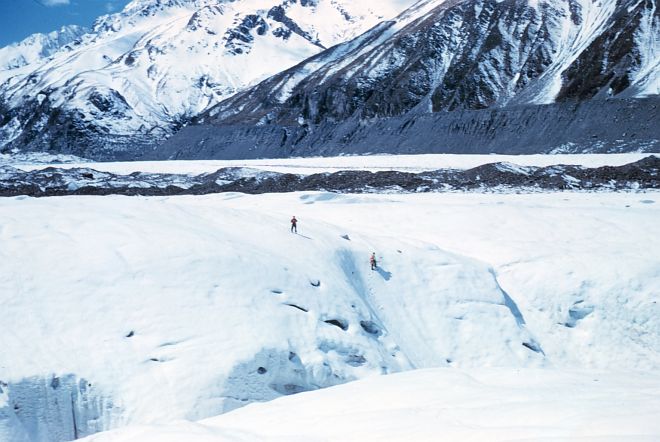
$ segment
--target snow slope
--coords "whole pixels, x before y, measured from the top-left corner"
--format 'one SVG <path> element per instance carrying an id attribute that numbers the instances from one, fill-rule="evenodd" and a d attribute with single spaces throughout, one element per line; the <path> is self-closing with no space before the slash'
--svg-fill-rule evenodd
<path id="1" fill-rule="evenodd" d="M 429 369 L 370 379 L 324 390 L 276 400 L 265 404 L 254 404 L 229 414 L 197 423 L 183 422 L 147 427 L 137 427 L 101 434 L 84 440 L 91 442 L 171 442 L 184 440 L 194 442 L 245 441 L 363 441 L 367 440 L 388 441 L 530 441 L 651 442 L 660 439 L 660 425 L 657 420 L 660 409 L 660 379 L 656 373 L 609 373 L 576 371 L 479 369 L 462 371 L 451 369 Z"/>
<path id="2" fill-rule="evenodd" d="M 162 423 L 177 419 L 198 420 L 253 402 L 387 373 L 425 367 L 486 367 L 617 370 L 626 373 L 639 370 L 654 371 L 660 367 L 660 327 L 657 297 L 660 292 L 658 193 L 576 194 L 566 192 L 534 195 L 345 195 L 305 193 L 247 196 L 239 194 L 167 198 L 83 197 L 31 199 L 19 197 L 0 200 L 0 302 L 4 306 L 0 323 L 0 399 L 0 440 L 66 440 L 125 425 Z M 301 222 L 298 236 L 288 233 L 288 218 L 295 213 Z M 368 254 L 376 250 L 381 269 L 368 270 Z"/>

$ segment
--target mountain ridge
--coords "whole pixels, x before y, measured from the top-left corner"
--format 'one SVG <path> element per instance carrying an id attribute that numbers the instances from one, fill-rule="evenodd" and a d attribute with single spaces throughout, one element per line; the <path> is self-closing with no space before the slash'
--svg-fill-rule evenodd
<path id="1" fill-rule="evenodd" d="M 394 15 L 414 0 L 389 0 L 381 3 L 340 0 L 293 1 L 289 0 L 246 0 L 241 2 L 216 0 L 131 1 L 122 12 L 100 17 L 78 46 L 69 52 L 61 51 L 51 59 L 33 65 L 28 72 L 10 76 L 0 87 L 0 147 L 3 151 L 20 150 L 65 151 L 86 149 L 89 157 L 111 156 L 118 151 L 127 151 L 126 156 L 161 141 L 202 111 L 246 86 L 293 65 L 325 48 L 360 34 L 390 13 Z"/>
<path id="2" fill-rule="evenodd" d="M 657 95 L 660 82 L 658 70 L 660 43 L 654 41 L 652 61 L 654 80 L 640 83 L 636 73 L 643 64 L 641 53 L 643 48 L 621 48 L 620 40 L 635 39 L 635 31 L 657 36 L 660 18 L 656 11 L 654 1 L 621 0 L 601 2 L 599 7 L 589 1 L 563 0 L 538 1 L 535 6 L 529 1 L 499 2 L 492 0 L 429 0 L 417 4 L 381 31 L 376 41 L 352 42 L 343 44 L 349 51 L 337 51 L 338 57 L 326 52 L 229 98 L 200 117 L 200 122 L 221 120 L 296 122 L 300 116 L 310 123 L 318 123 L 325 119 L 344 120 L 352 116 L 363 118 L 398 116 L 421 106 L 424 113 L 465 109 L 497 108 L 520 104 L 546 104 L 574 99 L 582 100 L 599 96 L 624 98 Z M 643 32 L 640 28 L 645 14 L 655 18 L 654 24 Z M 611 50 L 593 48 L 610 39 Z M 597 22 L 586 24 L 595 15 Z"/>
<path id="3" fill-rule="evenodd" d="M 373 2 L 356 6 L 334 0 L 298 1 L 152 0 L 131 2 L 122 13 L 99 18 L 83 46 L 106 50 L 98 69 L 79 73 L 72 65 L 88 63 L 84 50 L 65 60 L 53 61 L 28 76 L 7 80 L 0 89 L 0 150 L 49 151 L 99 159 L 231 158 L 376 152 L 399 153 L 447 152 L 500 153 L 657 151 L 660 131 L 647 121 L 656 117 L 660 75 L 660 15 L 655 0 L 517 0 L 505 3 L 494 0 L 433 0 L 389 2 L 390 10 L 411 6 L 388 21 L 373 11 Z M 71 74 L 49 84 L 53 69 Z M 410 140 L 402 140 L 396 134 L 406 133 Z M 350 30 L 336 31 L 338 23 Z M 337 20 L 323 21 L 332 13 Z M 286 61 L 277 57 L 288 52 Z"/>
<path id="4" fill-rule="evenodd" d="M 85 27 L 74 25 L 62 26 L 59 30 L 46 33 L 39 33 L 33 34 L 22 40 L 0 48 L 0 83 L 8 76 L 11 76 L 12 71 L 28 65 L 42 61 L 60 50 L 68 44 L 73 43 L 88 31 Z"/>
<path id="5" fill-rule="evenodd" d="M 415 5 L 395 20 L 384 23 L 354 40 L 324 52 L 231 97 L 207 111 L 153 153 L 156 158 L 248 158 L 350 153 L 527 153 L 657 151 L 660 131 L 656 126 L 660 76 L 659 15 L 654 1 L 620 0 L 599 2 L 564 0 L 498 2 L 494 0 L 425 1 Z"/>

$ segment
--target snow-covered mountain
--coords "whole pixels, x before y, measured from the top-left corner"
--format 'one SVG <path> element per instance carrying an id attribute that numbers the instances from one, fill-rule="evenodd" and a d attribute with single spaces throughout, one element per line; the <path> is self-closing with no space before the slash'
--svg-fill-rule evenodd
<path id="1" fill-rule="evenodd" d="M 65 46 L 71 44 L 75 46 L 75 42 L 83 35 L 87 32 L 86 28 L 74 25 L 62 27 L 59 31 L 54 31 L 47 34 L 37 33 L 19 42 L 0 49 L 0 84 L 9 77 L 19 74 L 15 71 L 24 66 L 41 62 L 63 48 Z"/>
<path id="2" fill-rule="evenodd" d="M 232 97 L 203 114 L 198 121 L 206 126 L 184 131 L 165 146 L 163 157 L 202 158 L 254 157 L 373 152 L 421 152 L 425 151 L 523 153 L 573 150 L 606 151 L 657 149 L 660 137 L 657 122 L 658 94 L 660 90 L 660 13 L 654 0 L 520 0 L 503 2 L 494 0 L 422 0 L 393 20 L 384 22 L 352 41 L 339 45 Z"/>
<path id="3" fill-rule="evenodd" d="M 655 119 L 657 103 L 639 104 L 636 100 L 646 96 L 657 101 L 660 83 L 660 13 L 654 0 L 441 0 L 366 2 L 343 0 L 135 0 L 120 13 L 100 18 L 80 43 L 11 77 L 0 88 L 0 148 L 37 151 L 45 150 L 98 158 L 284 156 L 292 154 L 338 153 L 347 146 L 360 153 L 358 136 L 368 122 L 389 117 L 402 118 L 373 133 L 362 134 L 365 146 L 383 146 L 380 151 L 432 150 L 422 142 L 399 148 L 389 135 L 407 130 L 411 119 L 447 113 L 443 121 L 431 121 L 431 129 L 417 130 L 426 141 L 439 132 L 455 152 L 475 148 L 502 153 L 523 132 L 521 149 L 544 151 L 612 151 L 654 149 L 660 137 L 648 124 L 649 107 Z M 272 125 L 250 134 L 241 129 L 211 133 L 184 131 L 162 150 L 154 147 L 191 120 L 213 125 Z M 533 120 L 547 125 L 541 146 L 533 144 L 540 130 L 536 125 L 510 134 L 511 127 L 523 127 Z M 575 109 L 574 103 L 607 102 L 589 109 Z M 532 110 L 518 115 L 505 112 L 530 105 Z M 348 120 L 352 125 L 330 133 Z M 281 145 L 279 152 L 263 150 Z M 326 123 L 330 129 L 313 130 Z M 486 109 L 494 112 L 465 113 Z M 614 116 L 604 123 L 602 115 Z M 275 125 L 285 127 L 269 133 Z M 271 75 L 268 80 L 244 90 Z"/>
<path id="4" fill-rule="evenodd" d="M 542 104 L 565 100 L 614 97 L 643 97 L 660 93 L 660 16 L 655 0 L 550 0 L 528 1 L 463 0 L 459 1 L 423 0 L 394 20 L 384 23 L 357 39 L 321 54 L 225 101 L 208 113 L 217 118 L 243 122 L 250 121 L 289 123 L 319 123 L 326 120 L 343 120 L 353 116 L 364 118 L 395 116 L 414 110 L 420 113 L 509 106 L 519 104 Z"/>
<path id="5" fill-rule="evenodd" d="M 348 0 L 134 0 L 121 12 L 99 18 L 90 32 L 82 37 L 79 43 L 57 53 L 40 63 L 38 59 L 19 72 L 5 71 L 0 76 L 6 80 L 0 88 L 0 148 L 14 141 L 13 148 L 67 152 L 82 151 L 91 156 L 100 156 L 103 151 L 126 147 L 135 151 L 139 145 L 150 144 L 167 136 L 187 120 L 246 86 L 292 66 L 324 49 L 357 36 L 379 22 L 395 15 L 415 0 L 354 1 Z"/>

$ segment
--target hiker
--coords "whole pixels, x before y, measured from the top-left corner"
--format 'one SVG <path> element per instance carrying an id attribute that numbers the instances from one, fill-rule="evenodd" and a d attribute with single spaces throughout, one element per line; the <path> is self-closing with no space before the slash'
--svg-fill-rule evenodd
<path id="1" fill-rule="evenodd" d="M 294 215 L 291 220 L 291 232 L 293 233 L 297 233 L 297 222 L 298 222 L 295 216 L 296 215 Z"/>
<path id="2" fill-rule="evenodd" d="M 377 266 L 377 264 L 375 252 L 373 252 L 370 258 L 371 270 L 376 270 Z"/>

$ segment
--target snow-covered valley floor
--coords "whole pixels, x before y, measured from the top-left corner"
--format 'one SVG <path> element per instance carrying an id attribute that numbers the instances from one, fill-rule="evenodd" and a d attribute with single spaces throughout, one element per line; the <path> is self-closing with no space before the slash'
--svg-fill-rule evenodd
<path id="1" fill-rule="evenodd" d="M 588 167 L 619 166 L 637 161 L 649 156 L 649 153 L 625 153 L 623 154 L 561 154 L 507 155 L 495 154 L 487 155 L 469 154 L 378 155 L 245 160 L 226 160 L 188 161 L 184 160 L 170 161 L 98 162 L 76 161 L 76 157 L 47 155 L 47 154 L 0 155 L 0 166 L 6 164 L 25 170 L 41 169 L 49 166 L 65 168 L 88 167 L 101 171 L 122 174 L 129 174 L 134 172 L 157 173 L 194 174 L 209 173 L 225 167 L 242 167 L 282 173 L 308 174 L 346 170 L 393 171 L 418 172 L 449 168 L 454 169 L 467 169 L 490 163 L 505 162 L 516 164 L 520 166 L 533 166 L 542 167 L 560 164 L 578 165 Z"/>
<path id="2" fill-rule="evenodd" d="M 274 172 L 307 175 L 324 172 L 336 172 L 342 170 L 368 170 L 374 172 L 388 170 L 395 170 L 403 172 L 421 172 L 439 169 L 468 169 L 490 163 L 505 162 L 516 164 L 520 166 L 535 166 L 542 167 L 560 164 L 570 164 L 588 167 L 619 166 L 637 161 L 649 156 L 649 153 L 626 153 L 622 154 L 568 154 L 546 155 L 459 155 L 449 154 L 403 155 L 381 155 L 302 158 L 292 158 L 249 160 L 167 161 L 143 161 L 92 163 L 75 161 L 76 157 L 59 156 L 68 161 L 58 164 L 58 156 L 40 154 L 27 155 L 22 161 L 21 156 L 0 155 L 0 165 L 8 164 L 23 170 L 33 170 L 53 166 L 65 168 L 90 167 L 96 170 L 121 174 L 129 174 L 135 172 L 157 173 L 196 174 L 213 172 L 224 167 L 244 167 Z"/>
<path id="3" fill-rule="evenodd" d="M 0 441 L 67 440 L 126 425 L 130 428 L 91 437 L 94 441 L 259 440 L 267 436 L 280 440 L 351 440 L 575 440 L 659 440 L 660 382 L 660 192 L 597 193 L 356 195 L 313 192 L 249 196 L 241 194 L 151 198 L 122 197 L 0 198 Z M 191 423 L 255 402 L 307 391 L 311 392 L 246 407 L 199 424 Z M 298 235 L 288 232 L 292 214 L 300 220 Z M 369 253 L 377 252 L 379 270 L 369 270 Z M 368 379 L 332 389 L 312 391 L 364 377 Z M 394 376 L 377 375 L 422 369 Z"/>

